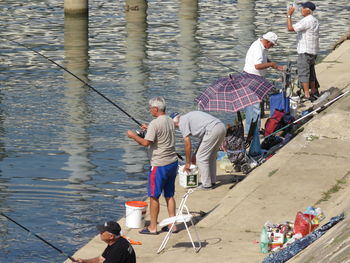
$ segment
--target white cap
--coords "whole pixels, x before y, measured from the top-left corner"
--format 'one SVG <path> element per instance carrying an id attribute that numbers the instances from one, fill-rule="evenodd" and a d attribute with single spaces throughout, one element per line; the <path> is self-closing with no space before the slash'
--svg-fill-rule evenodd
<path id="1" fill-rule="evenodd" d="M 276 34 L 272 32 L 268 32 L 261 37 L 266 40 L 267 40 L 275 45 L 277 44 L 277 42 L 278 38 Z"/>

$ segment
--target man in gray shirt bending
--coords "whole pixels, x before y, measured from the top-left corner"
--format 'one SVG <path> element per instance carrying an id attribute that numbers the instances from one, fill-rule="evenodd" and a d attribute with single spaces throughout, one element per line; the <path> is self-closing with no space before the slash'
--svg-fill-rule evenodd
<path id="1" fill-rule="evenodd" d="M 197 188 L 205 190 L 210 189 L 216 184 L 216 164 L 217 152 L 224 139 L 226 132 L 225 125 L 218 119 L 202 111 L 193 111 L 181 116 L 179 113 L 172 113 L 170 117 L 174 119 L 175 125 L 181 132 L 184 139 L 184 145 L 185 149 L 186 161 L 184 168 L 184 171 L 190 172 L 191 161 L 197 164 L 202 184 Z M 200 139 L 201 141 L 198 149 L 196 155 L 191 158 L 191 141 L 190 136 L 192 136 Z"/>

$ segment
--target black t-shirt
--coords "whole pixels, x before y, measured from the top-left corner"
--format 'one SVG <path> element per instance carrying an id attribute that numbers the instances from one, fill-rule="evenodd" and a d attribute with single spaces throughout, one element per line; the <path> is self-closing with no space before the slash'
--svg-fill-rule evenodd
<path id="1" fill-rule="evenodd" d="M 106 249 L 104 251 L 102 255 L 105 259 L 104 263 L 136 263 L 136 256 L 133 248 L 129 242 L 125 239 L 121 237 L 117 239 L 117 240 L 114 244 L 110 246 L 108 245 Z"/>

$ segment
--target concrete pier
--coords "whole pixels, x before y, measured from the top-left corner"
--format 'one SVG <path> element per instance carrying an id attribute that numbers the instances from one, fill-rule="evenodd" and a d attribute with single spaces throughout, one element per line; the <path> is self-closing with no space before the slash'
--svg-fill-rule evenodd
<path id="1" fill-rule="evenodd" d="M 64 0 L 64 10 L 65 14 L 75 15 L 76 14 L 87 14 L 88 12 L 88 0 Z"/>

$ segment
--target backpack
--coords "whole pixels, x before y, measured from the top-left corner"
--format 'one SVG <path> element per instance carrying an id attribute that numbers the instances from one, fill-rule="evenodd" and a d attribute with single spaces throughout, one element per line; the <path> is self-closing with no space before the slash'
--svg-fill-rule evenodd
<path id="1" fill-rule="evenodd" d="M 238 121 L 234 126 L 230 126 L 227 128 L 226 135 L 223 142 L 222 146 L 223 150 L 227 152 L 228 159 L 233 163 L 235 164 L 239 164 L 245 157 L 245 147 L 244 128 L 241 116 L 239 110 L 237 113 Z"/>
<path id="2" fill-rule="evenodd" d="M 265 130 L 264 135 L 265 137 L 269 135 L 278 129 L 280 123 L 282 119 L 285 114 L 284 110 L 280 110 L 276 109 L 275 110 L 272 117 L 268 118 L 265 124 Z"/>

